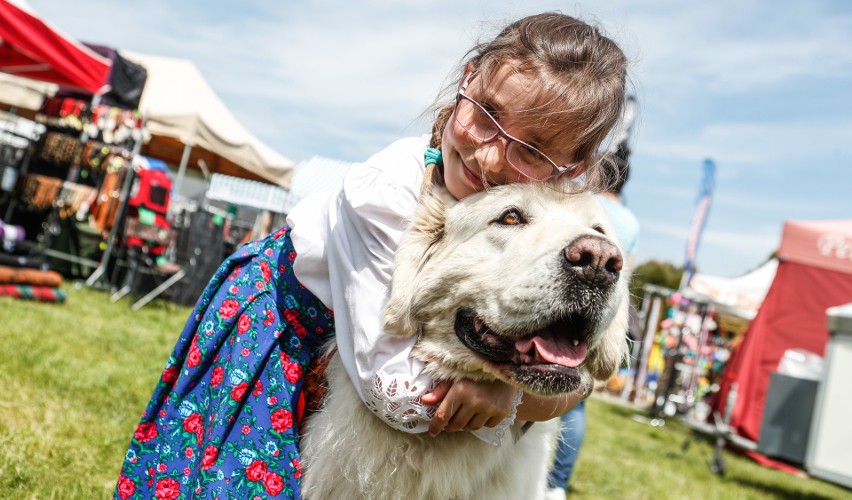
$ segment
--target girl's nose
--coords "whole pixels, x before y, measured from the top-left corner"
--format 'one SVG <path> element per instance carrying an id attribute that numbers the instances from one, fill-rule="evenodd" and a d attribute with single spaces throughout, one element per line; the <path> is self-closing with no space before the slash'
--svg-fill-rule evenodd
<path id="1" fill-rule="evenodd" d="M 493 175 L 488 176 L 493 178 L 495 174 L 501 174 L 506 168 L 510 168 L 506 163 L 504 151 L 506 146 L 502 137 L 498 137 L 486 143 L 480 144 L 476 150 L 474 155 L 483 173 L 489 172 Z"/>

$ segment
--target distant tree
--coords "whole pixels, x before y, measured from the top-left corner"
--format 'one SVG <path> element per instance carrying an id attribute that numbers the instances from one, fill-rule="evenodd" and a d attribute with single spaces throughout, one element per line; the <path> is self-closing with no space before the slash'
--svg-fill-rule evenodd
<path id="1" fill-rule="evenodd" d="M 676 290 L 679 286 L 683 272 L 683 268 L 670 263 L 651 260 L 638 265 L 633 272 L 630 288 L 632 296 L 637 305 L 641 303 L 644 294 L 643 290 L 644 284 L 652 284 Z"/>

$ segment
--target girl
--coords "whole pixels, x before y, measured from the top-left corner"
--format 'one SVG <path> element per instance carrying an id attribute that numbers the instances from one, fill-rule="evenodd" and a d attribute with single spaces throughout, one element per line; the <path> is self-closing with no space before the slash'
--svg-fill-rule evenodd
<path id="1" fill-rule="evenodd" d="M 595 152 L 621 113 L 626 76 L 626 58 L 615 44 L 586 23 L 555 12 L 526 17 L 507 26 L 496 38 L 471 50 L 461 68 L 453 102 L 440 109 L 431 136 L 399 140 L 364 163 L 352 166 L 337 192 L 305 200 L 291 212 L 287 225 L 266 239 L 246 245 L 223 263 L 200 299 L 171 356 L 127 452 L 115 494 L 118 498 L 143 497 L 299 497 L 301 472 L 298 449 L 298 429 L 305 405 L 303 386 L 306 372 L 322 341 L 335 334 L 340 355 L 364 403 L 390 425 L 407 432 L 471 431 L 498 446 L 505 428 L 517 418 L 527 421 L 544 420 L 566 413 L 581 397 L 543 398 L 519 393 L 505 383 L 443 382 L 430 380 L 418 363 L 407 357 L 414 341 L 384 335 L 380 326 L 396 247 L 423 185 L 440 182 L 458 199 L 492 186 L 512 182 L 536 182 L 559 176 L 595 175 Z"/>

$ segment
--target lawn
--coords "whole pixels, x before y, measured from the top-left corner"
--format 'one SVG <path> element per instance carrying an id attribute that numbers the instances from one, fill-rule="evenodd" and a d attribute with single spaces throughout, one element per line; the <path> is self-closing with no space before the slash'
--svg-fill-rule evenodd
<path id="1" fill-rule="evenodd" d="M 7 346 L 8 355 L 0 363 L 0 498 L 109 498 L 128 442 L 190 309 L 155 302 L 134 314 L 125 300 L 112 305 L 104 292 L 68 286 L 68 302 L 58 305 L 0 299 L 0 344 Z M 573 484 L 575 498 L 702 498 L 808 498 L 813 499 L 851 497 L 850 491 L 825 482 L 769 470 L 736 455 L 726 453 L 727 475 L 723 479 L 711 473 L 706 462 L 713 451 L 708 443 L 693 444 L 686 453 L 680 450 L 688 432 L 674 421 L 663 427 L 652 427 L 635 419 L 636 411 L 593 398 L 587 406 L 589 422 L 586 439 L 575 473 Z"/>

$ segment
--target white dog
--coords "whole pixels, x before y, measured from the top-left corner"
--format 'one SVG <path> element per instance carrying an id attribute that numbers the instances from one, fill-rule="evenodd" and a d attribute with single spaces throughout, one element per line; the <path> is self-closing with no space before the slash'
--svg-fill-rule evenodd
<path id="1" fill-rule="evenodd" d="M 612 226 L 598 202 L 588 193 L 570 193 L 571 184 L 514 184 L 499 187 L 456 201 L 441 187 L 426 195 L 397 252 L 391 294 L 385 313 L 385 327 L 388 334 L 419 337 L 412 354 L 423 361 L 435 380 L 503 380 L 531 393 L 548 396 L 589 389 L 592 379 L 607 380 L 623 359 L 628 315 L 628 281 Z M 336 355 L 326 368 L 329 387 L 321 410 L 309 419 L 301 446 L 304 467 L 303 494 L 309 499 L 392 499 L 537 498 L 543 494 L 558 427 L 558 419 L 526 427 L 517 421 L 500 446 L 489 445 L 467 432 L 443 433 L 435 438 L 396 431 L 372 414 L 359 397 Z"/>

